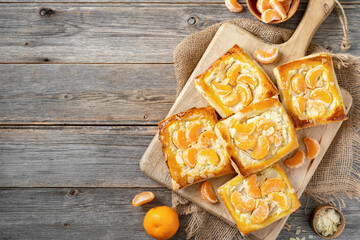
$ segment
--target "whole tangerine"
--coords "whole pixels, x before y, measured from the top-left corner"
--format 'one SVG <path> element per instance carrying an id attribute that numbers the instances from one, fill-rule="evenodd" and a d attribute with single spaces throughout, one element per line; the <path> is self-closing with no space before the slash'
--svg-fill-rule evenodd
<path id="1" fill-rule="evenodd" d="M 167 206 L 158 206 L 160 207 L 155 207 L 149 210 L 146 214 L 144 220 L 143 225 L 147 233 L 152 237 L 159 240 L 165 240 L 170 238 L 178 231 L 179 225 L 179 219 L 177 214 L 175 210 Z"/>

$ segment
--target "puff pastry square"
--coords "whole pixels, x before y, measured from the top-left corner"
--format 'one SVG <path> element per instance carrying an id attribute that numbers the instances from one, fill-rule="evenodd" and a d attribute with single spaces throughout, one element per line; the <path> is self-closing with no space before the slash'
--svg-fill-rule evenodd
<path id="1" fill-rule="evenodd" d="M 325 124 L 332 122 L 342 121 L 347 119 L 345 112 L 341 93 L 333 67 L 332 59 L 330 54 L 324 53 L 308 56 L 276 67 L 273 71 L 279 88 L 281 93 L 281 99 L 293 120 L 296 129 L 305 128 Z"/>
<path id="2" fill-rule="evenodd" d="M 278 162 L 274 164 L 274 165 L 258 173 L 245 177 L 239 175 L 228 182 L 219 188 L 218 191 L 229 212 L 235 221 L 241 233 L 244 235 L 263 228 L 275 221 L 284 217 L 290 214 L 300 207 L 301 205 L 285 173 Z"/>
<path id="3" fill-rule="evenodd" d="M 279 94 L 279 92 L 266 74 L 258 64 L 243 50 L 238 45 L 234 45 L 231 49 L 216 61 L 207 71 L 195 78 L 194 83 L 197 90 L 222 117 L 226 117 L 238 111 L 248 105 Z"/>
<path id="4" fill-rule="evenodd" d="M 204 108 L 192 108 L 187 111 L 169 117 L 159 123 L 159 137 L 161 142 L 165 160 L 169 169 L 172 181 L 172 186 L 174 190 L 178 190 L 194 183 L 214 177 L 232 173 L 234 172 L 229 159 L 220 141 L 216 136 L 213 129 L 218 121 L 214 108 L 210 107 Z"/>
<path id="5" fill-rule="evenodd" d="M 290 152 L 298 147 L 298 143 L 293 123 L 276 96 L 250 105 L 231 116 L 218 122 L 215 128 L 215 132 L 220 139 L 224 142 L 225 149 L 229 157 L 232 161 L 233 166 L 237 172 L 245 176 L 255 172 L 261 171 L 277 161 Z"/>

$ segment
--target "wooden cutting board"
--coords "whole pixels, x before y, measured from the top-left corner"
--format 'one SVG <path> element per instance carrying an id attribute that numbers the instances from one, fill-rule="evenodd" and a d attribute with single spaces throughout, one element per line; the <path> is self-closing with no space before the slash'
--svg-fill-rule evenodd
<path id="1" fill-rule="evenodd" d="M 334 6 L 334 0 L 310 0 L 305 14 L 297 29 L 291 38 L 285 43 L 277 45 L 264 42 L 243 29 L 231 24 L 224 24 L 220 27 L 173 106 L 169 112 L 168 116 L 181 112 L 193 107 L 203 107 L 209 105 L 196 90 L 193 83 L 194 78 L 205 71 L 216 60 L 235 44 L 237 44 L 242 48 L 252 54 L 255 49 L 266 49 L 271 47 L 275 47 L 279 49 L 279 55 L 278 59 L 275 63 L 262 66 L 273 81 L 272 69 L 276 66 L 288 61 L 305 56 L 306 50 L 316 30 L 331 11 Z M 321 146 L 321 151 L 318 157 L 311 162 L 307 161 L 300 169 L 292 170 L 284 167 L 291 183 L 297 193 L 298 197 L 300 197 L 336 134 L 342 122 L 296 131 L 300 145 L 300 149 L 305 150 L 302 140 L 304 136 L 312 137 L 318 140 Z M 171 189 L 170 175 L 164 159 L 157 133 L 140 161 L 140 168 L 147 175 L 156 181 Z M 201 199 L 199 189 L 201 184 L 197 183 L 190 186 L 177 192 L 180 195 L 193 202 L 207 211 L 234 226 L 235 223 L 222 202 L 212 205 L 207 203 Z M 287 217 L 277 221 L 265 228 L 252 233 L 251 235 L 255 238 L 268 240 L 276 238 L 285 224 Z M 212 179 L 210 181 L 215 189 L 234 177 L 233 174 Z M 352 98 L 348 92 L 342 89 L 342 92 L 346 113 L 348 112 L 352 103 Z"/>

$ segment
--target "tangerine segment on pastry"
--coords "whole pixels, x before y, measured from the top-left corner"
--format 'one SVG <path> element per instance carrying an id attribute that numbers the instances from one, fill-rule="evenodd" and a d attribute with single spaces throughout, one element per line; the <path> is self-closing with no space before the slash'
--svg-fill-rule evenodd
<path id="1" fill-rule="evenodd" d="M 310 137 L 305 137 L 303 140 L 304 143 L 306 147 L 307 154 L 307 158 L 310 160 L 311 160 L 317 157 L 320 152 L 320 146 L 319 142 L 315 139 Z"/>
<path id="2" fill-rule="evenodd" d="M 220 140 L 216 136 L 214 132 L 214 127 L 218 121 L 215 109 L 211 107 L 204 108 L 193 108 L 186 111 L 169 117 L 159 123 L 159 137 L 164 155 L 165 160 L 169 169 L 173 189 L 176 190 L 186 187 L 196 182 L 202 181 L 210 178 L 226 174 L 235 173 Z"/>
<path id="3" fill-rule="evenodd" d="M 214 107 L 221 117 L 226 117 L 240 110 L 249 105 L 277 95 L 279 93 L 275 86 L 263 70 L 252 58 L 252 57 L 237 45 L 235 45 L 217 60 L 203 73 L 194 79 L 194 84 L 198 92 L 208 101 L 210 105 Z"/>
<path id="4" fill-rule="evenodd" d="M 290 158 L 285 160 L 284 163 L 288 168 L 294 169 L 298 168 L 302 166 L 305 160 L 305 155 L 303 151 L 301 150 L 297 150 L 295 154 Z"/>
<path id="5" fill-rule="evenodd" d="M 204 181 L 201 185 L 200 190 L 201 198 L 205 201 L 206 201 L 211 204 L 218 202 L 218 200 L 215 193 L 214 192 L 211 183 L 207 181 Z"/>
<path id="6" fill-rule="evenodd" d="M 244 235 L 263 228 L 275 221 L 284 217 L 290 214 L 300 207 L 300 204 L 296 195 L 295 191 L 292 187 L 285 173 L 278 162 L 270 167 L 246 177 L 239 175 L 229 181 L 219 188 L 218 191 L 228 211 L 235 221 L 241 233 Z M 267 194 L 264 194 L 260 192 L 261 186 L 265 186 L 266 184 Z"/>
<path id="7" fill-rule="evenodd" d="M 281 100 L 292 119 L 296 128 L 299 129 L 336 122 L 347 120 L 344 107 L 341 93 L 333 66 L 332 57 L 327 53 L 319 53 L 295 60 L 276 67 L 273 71 L 280 91 Z"/>
<path id="8" fill-rule="evenodd" d="M 264 169 L 277 161 L 298 147 L 297 138 L 293 124 L 282 105 L 277 98 L 270 98 L 259 102 L 255 103 L 248 106 L 233 115 L 218 122 L 215 128 L 215 133 L 224 145 L 227 154 L 232 162 L 236 172 L 246 176 Z"/>

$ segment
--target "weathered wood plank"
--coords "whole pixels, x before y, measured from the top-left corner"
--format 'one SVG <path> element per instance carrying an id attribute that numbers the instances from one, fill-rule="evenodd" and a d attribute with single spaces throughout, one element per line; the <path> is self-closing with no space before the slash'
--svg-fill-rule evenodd
<path id="1" fill-rule="evenodd" d="M 245 7 L 243 14 L 229 13 L 225 6 L 210 3 L 176 4 L 137 3 L 127 4 L 73 4 L 57 3 L 59 4 L 29 3 L 17 5 L 3 3 L 0 9 L 0 17 L 2 24 L 0 31 L 0 62 L 7 63 L 13 62 L 32 63 L 125 63 L 172 63 L 172 51 L 180 41 L 188 35 L 220 21 L 237 17 L 244 17 L 253 18 Z M 337 14 L 333 12 L 320 28 L 315 36 L 314 41 L 339 52 L 342 30 Z M 353 45 L 350 53 L 359 56 L 360 47 L 356 44 L 359 34 L 356 28 L 360 23 L 357 5 L 343 5 L 348 15 L 350 38 Z M 295 29 L 303 14 L 306 4 L 301 4 L 297 13 L 294 17 L 279 26 Z M 40 16 L 39 11 L 42 7 L 51 8 L 53 14 Z M 188 23 L 188 19 L 192 17 L 196 18 L 196 23 L 192 25 Z"/>
<path id="2" fill-rule="evenodd" d="M 105 124 L 155 124 L 164 118 L 175 100 L 176 82 L 172 65 L 164 64 L 82 64 L 71 65 L 67 64 L 39 64 L 33 65 L 23 64 L 0 64 L 1 85 L 0 90 L 0 123 L 43 123 L 92 124 L 96 123 Z"/>
<path id="3" fill-rule="evenodd" d="M 117 127 L 102 127 L 24 127 L 12 128 L 0 127 L 0 187 L 156 187 L 160 186 L 142 173 L 139 167 L 140 159 L 157 130 L 156 126 L 146 127 L 133 127 L 129 126 Z"/>
<path id="4" fill-rule="evenodd" d="M 135 208 L 131 206 L 131 200 L 136 194 L 149 189 L 119 188 L 83 188 L 71 189 L 65 188 L 21 189 L 0 189 L 0 239 L 53 239 L 56 235 L 56 239 L 151 239 L 145 232 L 142 226 L 143 217 L 150 208 L 161 205 L 171 205 L 171 191 L 161 188 L 152 190 L 156 196 L 154 201 L 141 207 Z M 305 214 L 304 209 L 306 199 L 304 197 L 300 199 L 302 206 L 298 212 L 290 216 L 288 223 L 292 225 L 291 231 L 283 230 L 278 239 L 289 239 L 289 237 L 305 237 L 309 240 L 309 235 L 313 235 L 315 240 L 319 239 L 311 229 L 308 220 L 309 216 Z M 348 207 L 343 210 L 347 223 L 344 233 L 337 239 L 352 239 L 358 233 L 357 229 L 360 216 L 358 209 L 358 202 L 354 200 L 346 200 Z M 179 231 L 173 239 L 185 239 L 184 226 L 189 218 L 185 216 L 180 216 L 181 227 Z M 308 208 L 309 213 L 314 209 L 317 203 L 310 201 Z M 299 236 L 295 234 L 297 225 L 304 230 Z"/>

